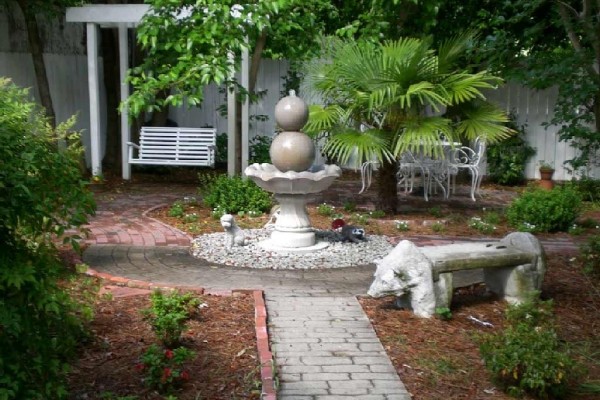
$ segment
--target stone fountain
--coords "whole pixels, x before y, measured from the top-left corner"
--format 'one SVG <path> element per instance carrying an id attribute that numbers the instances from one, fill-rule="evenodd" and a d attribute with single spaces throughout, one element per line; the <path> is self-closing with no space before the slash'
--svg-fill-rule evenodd
<path id="1" fill-rule="evenodd" d="M 275 118 L 278 125 L 283 131 L 276 136 L 270 147 L 270 155 L 272 163 L 252 164 L 246 168 L 245 175 L 263 189 L 274 194 L 280 205 L 280 213 L 276 221 L 274 230 L 269 239 L 260 242 L 259 246 L 269 250 L 293 252 L 310 252 L 328 247 L 327 241 L 317 241 L 314 228 L 312 228 L 305 206 L 310 195 L 324 191 L 341 175 L 341 169 L 336 165 L 313 165 L 316 153 L 314 142 L 301 130 L 308 120 L 308 106 L 291 90 L 290 95 L 280 100 L 275 107 Z"/>

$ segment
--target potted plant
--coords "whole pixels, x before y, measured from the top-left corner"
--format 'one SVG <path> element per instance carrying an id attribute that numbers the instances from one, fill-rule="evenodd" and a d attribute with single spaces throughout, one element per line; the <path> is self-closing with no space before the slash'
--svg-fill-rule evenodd
<path id="1" fill-rule="evenodd" d="M 555 170 L 552 164 L 547 162 L 543 160 L 540 160 L 539 163 L 540 181 L 539 185 L 543 188 L 548 190 L 552 189 L 554 185 L 552 179 L 553 174 Z"/>

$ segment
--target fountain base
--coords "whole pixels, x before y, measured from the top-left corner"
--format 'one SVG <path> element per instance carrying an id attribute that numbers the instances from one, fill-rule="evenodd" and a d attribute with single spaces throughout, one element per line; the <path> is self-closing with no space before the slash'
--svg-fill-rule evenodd
<path id="1" fill-rule="evenodd" d="M 325 241 L 316 241 L 313 245 L 309 246 L 301 247 L 285 247 L 279 246 L 277 242 L 273 238 L 269 238 L 258 243 L 257 245 L 262 248 L 269 251 L 273 251 L 279 253 L 311 253 L 322 250 L 328 247 L 329 243 Z"/>

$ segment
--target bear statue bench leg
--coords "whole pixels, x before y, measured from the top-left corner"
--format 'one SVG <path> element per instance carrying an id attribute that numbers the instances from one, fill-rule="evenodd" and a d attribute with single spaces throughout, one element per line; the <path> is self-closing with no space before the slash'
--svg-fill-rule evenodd
<path id="1" fill-rule="evenodd" d="M 545 257 L 541 246 L 537 238 L 529 233 L 516 232 L 508 235 L 499 241 L 488 243 L 469 243 L 440 246 L 430 246 L 419 248 L 409 241 L 402 241 L 388 255 L 378 262 L 375 279 L 369 290 L 368 294 L 374 297 L 393 295 L 397 296 L 397 305 L 411 308 L 415 314 L 424 317 L 431 317 L 438 307 L 450 307 L 454 288 L 453 279 L 453 272 L 475 269 L 482 269 L 485 283 L 488 289 L 511 303 L 518 303 L 526 300 L 530 293 L 540 290 L 545 271 Z"/>

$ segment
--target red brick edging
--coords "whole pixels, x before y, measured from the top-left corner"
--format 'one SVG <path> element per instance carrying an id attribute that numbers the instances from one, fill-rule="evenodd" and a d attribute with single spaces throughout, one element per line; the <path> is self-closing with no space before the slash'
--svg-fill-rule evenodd
<path id="1" fill-rule="evenodd" d="M 163 288 L 166 289 L 176 289 L 190 291 L 200 294 L 220 296 L 231 296 L 235 293 L 252 293 L 254 301 L 255 315 L 255 329 L 262 387 L 261 400 L 277 400 L 276 391 L 274 381 L 274 362 L 272 353 L 270 349 L 267 325 L 267 313 L 264 298 L 264 292 L 261 290 L 226 290 L 208 291 L 201 287 L 155 283 L 129 279 L 112 275 L 105 273 L 101 273 L 89 268 L 85 273 L 86 275 L 100 278 L 113 283 L 118 286 L 124 286 L 132 288 L 146 289 L 150 290 Z"/>

